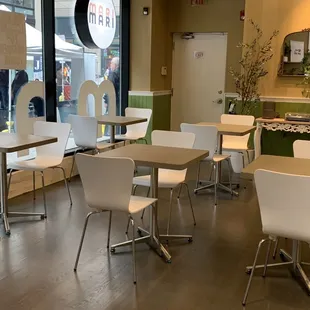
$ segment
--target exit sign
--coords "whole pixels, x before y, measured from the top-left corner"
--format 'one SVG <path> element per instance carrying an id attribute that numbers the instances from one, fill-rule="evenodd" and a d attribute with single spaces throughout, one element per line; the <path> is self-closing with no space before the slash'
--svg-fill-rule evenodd
<path id="1" fill-rule="evenodd" d="M 193 6 L 204 5 L 205 4 L 205 0 L 191 0 L 191 5 Z"/>

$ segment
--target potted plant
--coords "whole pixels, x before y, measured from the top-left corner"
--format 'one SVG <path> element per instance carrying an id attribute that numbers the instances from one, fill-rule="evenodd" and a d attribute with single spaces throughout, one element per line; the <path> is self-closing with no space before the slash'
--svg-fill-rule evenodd
<path id="1" fill-rule="evenodd" d="M 283 62 L 285 63 L 289 62 L 289 57 L 291 52 L 291 48 L 289 43 L 285 42 L 284 45 L 284 51 Z"/>
<path id="2" fill-rule="evenodd" d="M 259 85 L 260 80 L 268 74 L 266 67 L 267 62 L 271 60 L 273 56 L 272 43 L 274 39 L 278 34 L 278 31 L 274 31 L 267 40 L 263 39 L 263 33 L 261 29 L 253 20 L 250 19 L 246 21 L 249 22 L 254 30 L 255 36 L 250 42 L 240 43 L 237 47 L 242 49 L 242 57 L 239 62 L 241 66 L 241 70 L 230 69 L 230 72 L 234 79 L 237 94 L 240 98 L 236 98 L 236 105 L 240 105 L 240 114 L 245 114 L 252 115 L 255 107 L 260 100 Z"/>

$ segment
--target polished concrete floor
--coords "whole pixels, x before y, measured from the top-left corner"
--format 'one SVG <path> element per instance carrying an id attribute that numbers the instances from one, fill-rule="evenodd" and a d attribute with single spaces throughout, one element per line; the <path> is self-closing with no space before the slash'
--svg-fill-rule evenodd
<path id="1" fill-rule="evenodd" d="M 85 206 L 81 184 L 78 178 L 71 183 L 74 204 L 70 210 L 66 191 L 61 183 L 48 188 L 47 198 L 49 215 L 46 221 L 32 219 L 22 222 L 15 219 L 11 226 L 12 234 L 9 238 L 4 235 L 1 225 L 0 254 L 0 310 L 55 310 L 78 309 L 82 310 L 125 309 L 155 310 L 160 309 L 178 310 L 205 309 L 243 309 L 241 302 L 248 278 L 245 272 L 245 266 L 252 263 L 258 241 L 262 238 L 260 218 L 255 192 L 250 183 L 246 191 L 242 188 L 240 197 L 231 199 L 230 194 L 220 193 L 219 205 L 214 208 L 212 194 L 208 193 L 196 196 L 192 195 L 198 225 L 193 227 L 190 209 L 185 194 L 180 201 L 180 205 L 175 201 L 173 213 L 172 232 L 179 233 L 193 233 L 194 243 L 178 242 L 169 244 L 169 250 L 172 254 L 172 264 L 167 264 L 145 245 L 137 245 L 137 268 L 138 282 L 135 287 L 132 282 L 132 264 L 130 248 L 126 248 L 111 255 L 106 248 L 107 226 L 108 222 L 107 215 L 96 215 L 91 219 L 81 256 L 78 272 L 73 273 L 73 266 L 85 216 L 89 212 Z M 310 299 L 302 286 L 295 280 L 287 269 L 282 268 L 275 270 L 269 270 L 264 280 L 258 272 L 254 278 L 246 309 L 257 310 L 269 309 L 273 310 L 310 309 Z M 10 201 L 11 208 L 33 210 L 42 209 L 40 194 L 33 208 L 32 194 L 27 194 Z M 123 241 L 127 217 L 122 214 L 114 214 L 112 225 L 112 243 Z M 162 190 L 160 194 L 160 228 L 165 230 L 169 192 Z M 305 247 L 303 254 L 304 259 L 310 261 L 309 248 Z M 280 246 L 290 248 L 290 242 L 282 239 Z M 259 260 L 264 261 L 265 250 Z M 190 179 L 194 179 L 194 173 L 190 173 Z M 146 193 L 141 188 L 138 193 Z M 137 215 L 137 223 L 142 222 Z M 190 181 L 191 188 L 194 183 Z"/>

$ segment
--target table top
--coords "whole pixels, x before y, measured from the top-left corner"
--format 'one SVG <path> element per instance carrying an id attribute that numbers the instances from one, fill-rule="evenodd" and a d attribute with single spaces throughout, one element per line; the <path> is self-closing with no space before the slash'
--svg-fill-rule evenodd
<path id="1" fill-rule="evenodd" d="M 271 123 L 286 124 L 303 125 L 310 125 L 310 122 L 292 121 L 285 120 L 284 118 L 276 118 L 270 119 L 262 118 L 258 118 L 257 117 L 256 122 L 261 123 Z"/>
<path id="2" fill-rule="evenodd" d="M 32 135 L 24 135 L 13 133 L 4 133 L 0 132 L 0 152 L 3 153 L 8 153 L 15 152 L 27 149 L 57 142 L 57 138 L 55 137 L 47 137 Z"/>
<path id="3" fill-rule="evenodd" d="M 209 151 L 205 150 L 188 149 L 172 147 L 158 146 L 149 145 L 141 144 L 132 144 L 109 151 L 105 152 L 95 156 L 106 157 L 123 157 L 130 158 L 135 161 L 137 166 L 142 166 L 154 168 L 158 168 L 180 170 L 187 168 L 188 166 L 205 158 L 209 155 Z"/>
<path id="4" fill-rule="evenodd" d="M 197 124 L 199 125 L 203 125 L 216 126 L 218 130 L 219 133 L 223 135 L 239 136 L 243 136 L 250 133 L 257 128 L 254 126 L 241 125 L 229 124 L 216 123 L 208 122 L 201 122 Z"/>
<path id="5" fill-rule="evenodd" d="M 115 116 L 104 115 L 97 117 L 98 123 L 101 124 L 116 126 L 124 126 L 136 124 L 140 123 L 147 122 L 147 119 L 145 118 L 128 117 L 122 116 Z"/>
<path id="6" fill-rule="evenodd" d="M 242 178 L 247 179 L 254 179 L 254 172 L 259 169 L 263 169 L 283 173 L 301 175 L 306 176 L 310 176 L 310 159 L 304 159 L 291 157 L 287 157 L 267 155 L 261 155 L 255 160 L 251 163 L 245 168 L 243 169 L 242 174 Z"/>

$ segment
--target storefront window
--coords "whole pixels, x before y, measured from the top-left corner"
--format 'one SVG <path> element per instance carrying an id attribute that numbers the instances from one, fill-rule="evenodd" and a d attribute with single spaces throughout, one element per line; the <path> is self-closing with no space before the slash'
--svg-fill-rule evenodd
<path id="1" fill-rule="evenodd" d="M 116 32 L 112 44 L 105 49 L 89 49 L 80 40 L 75 24 L 74 13 L 76 0 L 59 1 L 55 0 L 55 22 L 56 34 L 62 41 L 56 42 L 56 60 L 57 82 L 57 99 L 58 120 L 62 122 L 67 122 L 69 114 L 78 114 L 78 98 L 81 85 L 87 80 L 95 81 L 99 85 L 104 79 L 109 80 L 114 84 L 116 95 L 117 106 L 116 113 L 120 115 L 120 41 L 119 36 L 120 0 L 113 0 L 116 16 Z M 94 97 L 90 95 L 87 99 L 87 114 L 91 116 L 95 115 Z M 105 94 L 102 99 L 102 114 L 108 113 L 109 109 L 109 98 Z M 69 138 L 68 149 L 74 147 L 74 143 Z M 106 129 L 103 125 L 102 132 L 103 135 L 107 133 Z M 58 46 L 63 41 L 64 47 Z"/>

